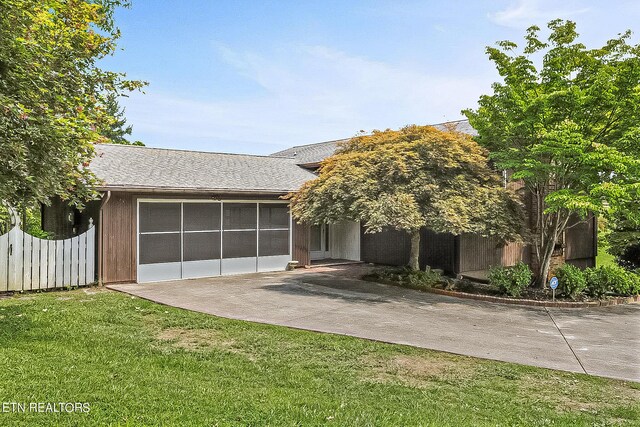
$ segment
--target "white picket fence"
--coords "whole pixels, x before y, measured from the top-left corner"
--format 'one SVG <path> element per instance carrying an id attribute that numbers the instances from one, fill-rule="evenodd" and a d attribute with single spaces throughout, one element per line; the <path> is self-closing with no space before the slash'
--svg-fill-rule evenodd
<path id="1" fill-rule="evenodd" d="M 90 227 L 85 233 L 69 239 L 61 240 L 47 240 L 36 238 L 21 230 L 18 221 L 8 233 L 0 236 L 0 292 L 7 291 L 22 291 L 72 287 L 88 285 L 95 281 L 95 228 L 90 220 Z"/>

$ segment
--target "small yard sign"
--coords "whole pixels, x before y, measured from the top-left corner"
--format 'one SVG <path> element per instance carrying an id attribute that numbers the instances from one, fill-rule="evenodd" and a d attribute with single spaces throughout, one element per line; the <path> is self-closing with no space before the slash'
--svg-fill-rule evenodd
<path id="1" fill-rule="evenodd" d="M 558 286 L 558 278 L 555 276 L 553 276 L 550 280 L 550 288 L 552 289 L 553 293 L 553 301 L 555 301 L 555 291 Z"/>

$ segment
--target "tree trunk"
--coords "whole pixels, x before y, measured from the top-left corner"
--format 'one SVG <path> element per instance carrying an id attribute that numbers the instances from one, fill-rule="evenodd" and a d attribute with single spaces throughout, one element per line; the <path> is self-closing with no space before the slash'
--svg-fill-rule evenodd
<path id="1" fill-rule="evenodd" d="M 550 268 L 550 264 L 557 241 L 566 228 L 568 221 L 570 217 L 569 213 L 562 214 L 558 213 L 554 213 L 547 216 L 542 215 L 539 222 L 543 227 L 539 232 L 540 239 L 535 243 L 538 266 L 536 277 L 536 285 L 541 288 L 546 287 L 547 278 Z"/>
<path id="2" fill-rule="evenodd" d="M 549 239 L 544 247 L 540 248 L 540 250 L 542 253 L 542 257 L 538 261 L 538 270 L 536 276 L 536 283 L 538 287 L 543 288 L 546 286 L 547 276 L 549 272 L 550 266 L 551 261 L 556 242 L 556 239 Z"/>
<path id="3" fill-rule="evenodd" d="M 419 263 L 420 241 L 420 230 L 415 230 L 411 232 L 411 243 L 409 265 L 410 269 L 415 271 L 420 269 Z"/>

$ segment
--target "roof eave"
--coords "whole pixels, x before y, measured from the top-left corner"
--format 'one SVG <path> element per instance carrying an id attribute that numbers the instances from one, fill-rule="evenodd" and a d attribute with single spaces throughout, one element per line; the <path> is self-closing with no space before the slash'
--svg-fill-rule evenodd
<path id="1" fill-rule="evenodd" d="M 161 193 L 180 193 L 203 194 L 232 194 L 255 195 L 284 195 L 298 190 L 290 190 L 286 189 L 278 190 L 256 189 L 225 189 L 215 188 L 161 187 L 135 186 L 121 185 L 104 185 L 96 187 L 96 190 L 101 191 L 148 193 L 152 193 L 156 194 Z"/>

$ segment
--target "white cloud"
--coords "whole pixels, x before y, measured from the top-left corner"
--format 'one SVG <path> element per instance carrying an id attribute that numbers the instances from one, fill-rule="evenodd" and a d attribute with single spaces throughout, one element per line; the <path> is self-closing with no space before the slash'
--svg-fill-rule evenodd
<path id="1" fill-rule="evenodd" d="M 590 8 L 579 7 L 572 1 L 567 1 L 562 3 L 565 8 L 557 8 L 558 2 L 553 0 L 518 0 L 512 2 L 506 9 L 488 14 L 489 19 L 496 24 L 508 27 L 522 29 L 534 24 L 544 24 L 549 21 L 558 18 L 567 19 L 588 12 Z"/>
<path id="2" fill-rule="evenodd" d="M 424 124 L 459 119 L 461 109 L 474 105 L 482 91 L 487 91 L 490 79 L 459 73 L 437 74 L 397 64 L 390 64 L 344 53 L 324 46 L 289 46 L 269 55 L 252 52 L 238 52 L 224 46 L 216 46 L 217 54 L 240 74 L 261 87 L 260 93 L 248 98 L 226 100 L 195 101 L 182 96 L 150 87 L 145 95 L 136 95 L 125 102 L 129 122 L 133 124 L 135 136 L 149 145 L 179 147 L 217 151 L 268 153 L 289 146 L 351 136 L 361 129 L 394 128 L 413 123 Z"/>

